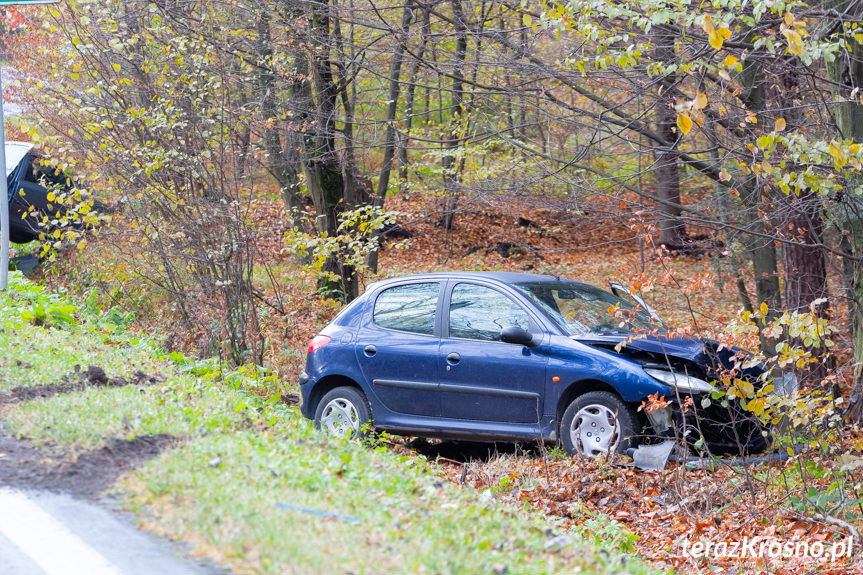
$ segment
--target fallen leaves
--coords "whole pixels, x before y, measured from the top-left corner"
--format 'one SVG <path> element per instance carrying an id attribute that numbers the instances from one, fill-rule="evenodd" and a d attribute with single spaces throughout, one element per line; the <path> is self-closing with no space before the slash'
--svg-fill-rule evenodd
<path id="1" fill-rule="evenodd" d="M 743 542 L 744 538 L 775 541 L 781 544 L 800 541 L 829 543 L 845 537 L 844 533 L 821 523 L 804 521 L 786 511 L 784 495 L 779 491 L 749 493 L 738 471 L 728 468 L 711 471 L 673 465 L 661 472 L 641 472 L 616 462 L 566 458 L 557 459 L 539 454 L 524 456 L 503 455 L 459 464 L 451 459 L 437 463 L 441 473 L 451 481 L 492 493 L 495 499 L 520 505 L 527 503 L 532 510 L 560 518 L 564 526 L 600 539 L 614 539 L 619 530 L 629 530 L 634 551 L 649 560 L 691 574 L 728 573 L 754 573 L 768 568 L 785 574 L 863 572 L 863 564 L 859 559 L 831 561 L 812 557 L 771 558 L 739 556 L 699 558 L 683 555 L 683 545 L 699 542 Z"/>

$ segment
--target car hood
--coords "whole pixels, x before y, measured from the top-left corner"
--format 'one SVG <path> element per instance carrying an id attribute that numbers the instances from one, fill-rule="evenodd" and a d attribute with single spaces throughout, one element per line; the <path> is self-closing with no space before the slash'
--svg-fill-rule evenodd
<path id="1" fill-rule="evenodd" d="M 620 331 L 618 332 L 590 333 L 572 337 L 578 342 L 613 352 L 643 364 L 652 363 L 663 365 L 670 363 L 675 368 L 696 364 L 708 377 L 720 369 L 728 369 L 735 366 L 735 357 L 751 355 L 740 348 L 720 348 L 719 342 L 691 337 L 679 337 L 671 338 L 661 335 Z M 745 370 L 743 375 L 758 375 L 761 371 L 758 367 Z M 622 346 L 617 350 L 622 341 Z"/>
<path id="2" fill-rule="evenodd" d="M 704 352 L 705 345 L 702 340 L 694 338 L 670 338 L 658 335 L 620 331 L 618 332 L 589 333 L 573 337 L 578 341 L 585 344 L 607 349 L 615 347 L 622 342 L 624 348 L 663 355 L 667 355 L 696 362 Z"/>

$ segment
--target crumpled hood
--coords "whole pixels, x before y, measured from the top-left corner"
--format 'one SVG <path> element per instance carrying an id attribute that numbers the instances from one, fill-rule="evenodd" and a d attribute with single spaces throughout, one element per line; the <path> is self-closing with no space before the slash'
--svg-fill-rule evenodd
<path id="1" fill-rule="evenodd" d="M 623 331 L 611 333 L 588 333 L 573 338 L 582 343 L 599 346 L 607 349 L 622 342 L 627 349 L 676 357 L 698 363 L 705 350 L 705 342 L 695 338 L 671 338 L 650 334 L 641 334 Z"/>
<path id="2" fill-rule="evenodd" d="M 734 358 L 738 353 L 749 354 L 740 348 L 724 348 L 720 351 L 718 342 L 691 337 L 670 338 L 660 335 L 620 331 L 603 333 L 587 333 L 573 338 L 581 343 L 612 351 L 621 342 L 626 342 L 619 353 L 624 356 L 639 356 L 640 361 L 648 360 L 652 356 L 655 363 L 666 364 L 665 358 L 680 360 L 697 364 L 707 375 L 719 368 L 730 368 L 734 366 Z M 757 375 L 762 371 L 757 367 L 744 370 L 744 375 Z"/>

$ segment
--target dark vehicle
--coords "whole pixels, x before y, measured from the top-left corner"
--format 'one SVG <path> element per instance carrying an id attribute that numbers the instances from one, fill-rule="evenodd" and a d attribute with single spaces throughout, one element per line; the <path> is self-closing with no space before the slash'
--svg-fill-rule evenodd
<path id="1" fill-rule="evenodd" d="M 40 233 L 46 230 L 39 227 L 33 212 L 46 215 L 56 213 L 59 207 L 48 200 L 49 191 L 43 184 L 47 183 L 67 190 L 71 188 L 71 184 L 65 176 L 56 174 L 53 169 L 42 165 L 39 161 L 39 156 L 33 152 L 33 144 L 25 142 L 6 142 L 5 148 L 6 156 L 10 230 L 10 241 L 16 243 L 26 243 L 38 238 Z"/>
<path id="2" fill-rule="evenodd" d="M 665 337 L 663 324 L 632 300 L 589 285 L 552 276 L 495 272 L 466 272 L 419 275 L 377 282 L 347 307 L 310 342 L 305 372 L 300 377 L 303 414 L 327 433 L 339 436 L 363 433 L 367 425 L 396 434 L 484 441 L 559 441 L 567 452 L 592 456 L 626 449 L 651 438 L 683 436 L 714 453 L 758 452 L 768 446 L 767 432 L 757 421 L 735 406 L 701 408 L 701 401 L 720 371 L 733 367 L 735 352 L 708 341 Z M 654 393 L 671 403 L 650 413 L 637 408 Z M 755 381 L 762 372 L 752 368 L 737 375 Z"/>

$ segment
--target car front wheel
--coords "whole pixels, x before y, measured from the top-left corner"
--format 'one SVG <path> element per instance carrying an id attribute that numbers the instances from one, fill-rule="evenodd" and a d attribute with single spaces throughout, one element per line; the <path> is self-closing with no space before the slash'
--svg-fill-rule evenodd
<path id="1" fill-rule="evenodd" d="M 637 444 L 637 436 L 640 431 L 640 425 L 634 411 L 616 395 L 605 391 L 594 391 L 585 394 L 575 399 L 567 408 L 561 421 L 560 430 L 560 437 L 563 448 L 570 455 L 580 454 L 593 458 L 612 452 L 623 452 Z"/>
<path id="2" fill-rule="evenodd" d="M 316 428 L 331 436 L 343 438 L 348 437 L 364 437 L 368 434 L 371 423 L 371 411 L 367 400 L 362 392 L 352 387 L 340 387 L 332 390 L 325 395 L 318 404 L 314 420 Z"/>

